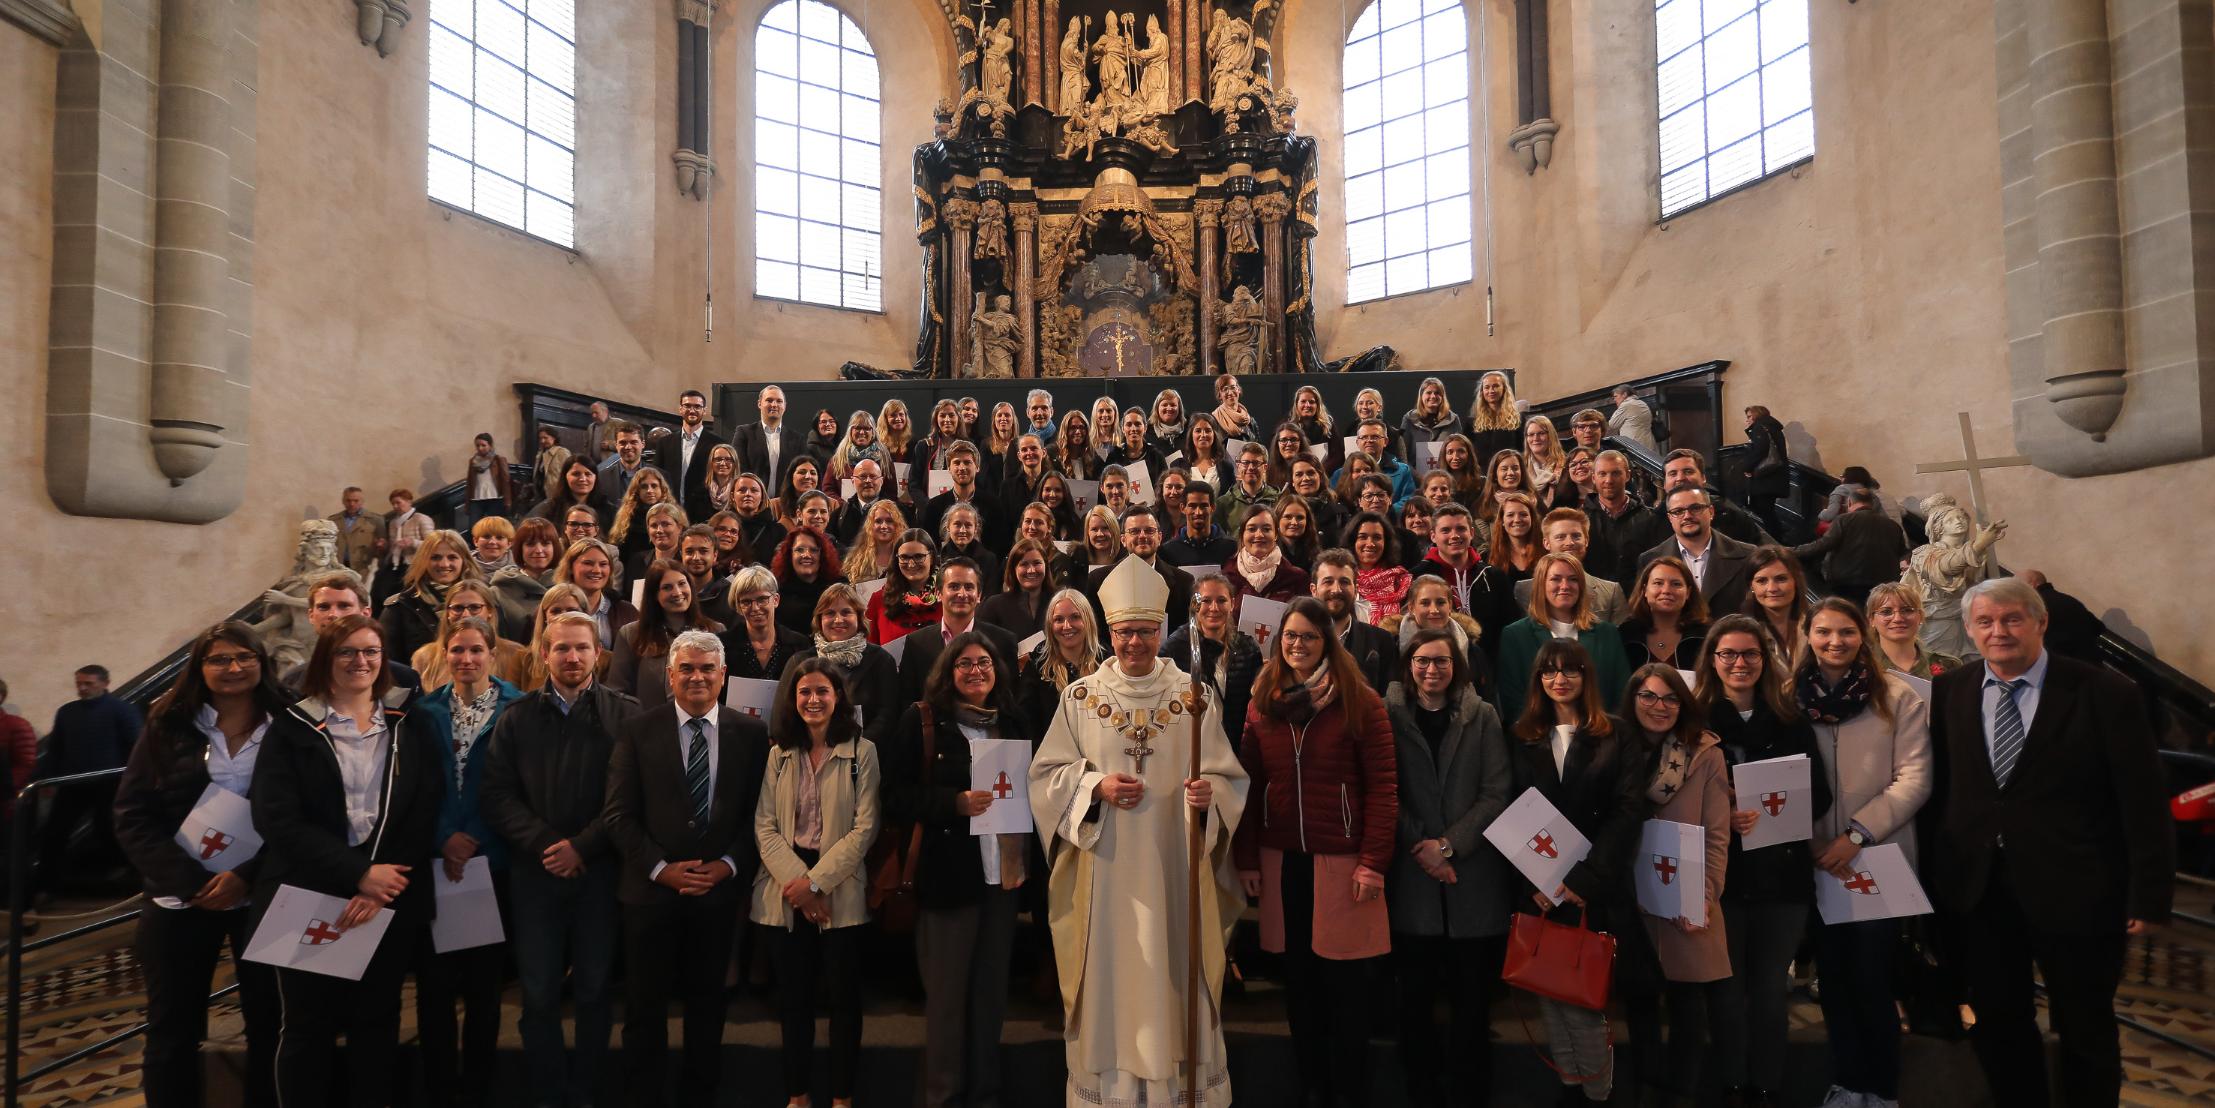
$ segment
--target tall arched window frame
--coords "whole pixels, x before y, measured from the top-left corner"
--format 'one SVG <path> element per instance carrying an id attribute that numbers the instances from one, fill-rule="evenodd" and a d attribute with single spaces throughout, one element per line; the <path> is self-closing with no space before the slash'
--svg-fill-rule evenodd
<path id="1" fill-rule="evenodd" d="M 755 47 L 755 290 L 756 296 L 874 312 L 882 310 L 882 177 L 880 84 L 876 56 L 859 26 L 836 8 L 818 0 L 785 0 L 768 10 L 757 29 Z"/>
<path id="2" fill-rule="evenodd" d="M 1810 160 L 1815 152 L 1807 0 L 1656 0 L 1660 218 L 1666 219 Z"/>
<path id="3" fill-rule="evenodd" d="M 427 194 L 433 199 L 570 249 L 575 245 L 575 37 L 573 0 L 433 0 L 430 12 Z"/>
<path id="4" fill-rule="evenodd" d="M 1472 278 L 1470 114 L 1467 16 L 1459 0 L 1376 0 L 1360 15 L 1347 36 L 1343 60 L 1345 193 L 1348 263 L 1347 302 L 1355 303 L 1466 282 Z"/>

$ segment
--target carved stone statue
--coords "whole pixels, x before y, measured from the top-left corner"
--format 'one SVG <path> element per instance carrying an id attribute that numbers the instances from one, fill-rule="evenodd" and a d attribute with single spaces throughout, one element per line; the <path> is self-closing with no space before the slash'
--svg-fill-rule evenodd
<path id="1" fill-rule="evenodd" d="M 314 647 L 317 636 L 307 617 L 310 584 L 331 573 L 345 573 L 360 581 L 339 557 L 337 525 L 327 520 L 304 520 L 299 526 L 297 551 L 292 572 L 263 594 L 264 617 L 252 626 L 271 655 L 271 661 L 280 675 L 290 674 L 306 663 Z"/>
<path id="2" fill-rule="evenodd" d="M 1110 11 L 1103 34 L 1093 44 L 1091 54 L 1098 59 L 1099 96 L 1096 102 L 1113 108 L 1119 116 L 1123 104 L 1131 97 L 1131 45 L 1119 32 L 1118 15 Z"/>
<path id="3" fill-rule="evenodd" d="M 1256 213 L 1252 202 L 1247 196 L 1239 195 L 1230 198 L 1225 205 L 1223 215 L 1224 240 L 1226 253 L 1230 255 L 1251 254 L 1261 252 L 1256 229 Z"/>
<path id="4" fill-rule="evenodd" d="M 1000 104 L 1008 104 L 1012 86 L 1012 64 L 1010 58 L 1016 45 L 1009 18 L 1003 18 L 980 32 L 983 57 L 981 89 L 986 100 Z"/>
<path id="5" fill-rule="evenodd" d="M 1268 323 L 1263 307 L 1250 288 L 1242 285 L 1236 288 L 1230 301 L 1218 307 L 1219 333 L 1217 344 L 1223 355 L 1223 372 L 1231 374 L 1250 374 L 1259 372 Z"/>
<path id="6" fill-rule="evenodd" d="M 2008 526 L 2004 520 L 1979 529 L 1968 511 L 1946 494 L 1936 494 L 1923 502 L 1930 542 L 1912 551 L 1903 580 L 1918 587 L 1924 596 L 1925 621 L 1918 637 L 1928 649 L 1964 657 L 1977 653 L 1963 626 L 1962 596 L 1971 586 L 1997 575 L 1989 551 L 2004 535 Z"/>
<path id="7" fill-rule="evenodd" d="M 1005 205 L 996 198 L 988 198 L 979 204 L 972 255 L 975 259 L 999 258 L 1007 255 L 1006 237 L 1007 231 Z"/>
<path id="8" fill-rule="evenodd" d="M 975 309 L 971 317 L 973 350 L 972 361 L 972 376 L 988 378 L 1011 378 L 1020 343 L 1019 321 L 1011 309 L 1011 298 L 1003 293 L 987 305 L 987 293 L 977 293 L 975 301 Z"/>
<path id="9" fill-rule="evenodd" d="M 1077 374 L 1076 353 L 1080 344 L 1083 310 L 1080 306 L 1072 304 L 1048 303 L 1040 306 L 1040 358 L 1043 376 L 1054 377 L 1073 376 Z"/>
<path id="10" fill-rule="evenodd" d="M 1059 70 L 1060 74 L 1058 107 L 1065 115 L 1076 116 L 1084 110 L 1089 93 L 1086 67 L 1087 55 L 1084 34 L 1090 18 L 1072 16 L 1059 50 Z"/>
<path id="11" fill-rule="evenodd" d="M 1269 98 L 1269 83 L 1257 73 L 1257 56 L 1269 52 L 1266 41 L 1257 39 L 1252 24 L 1217 7 L 1204 45 L 1210 61 L 1210 107 L 1217 112 L 1232 111 L 1240 95 L 1255 91 L 1265 100 Z M 1269 0 L 1260 0 L 1255 6 L 1256 18 L 1269 6 Z"/>
<path id="12" fill-rule="evenodd" d="M 1163 34 L 1158 16 L 1148 14 L 1146 24 L 1146 42 L 1144 47 L 1135 51 L 1134 55 L 1141 65 L 1141 75 L 1134 106 L 1144 116 L 1150 118 L 1168 114 L 1171 109 L 1170 96 L 1169 47 L 1167 37 Z"/>

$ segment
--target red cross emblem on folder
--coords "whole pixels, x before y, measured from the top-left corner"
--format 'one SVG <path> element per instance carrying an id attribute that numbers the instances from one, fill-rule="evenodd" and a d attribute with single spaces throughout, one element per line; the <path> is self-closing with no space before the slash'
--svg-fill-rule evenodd
<path id="1" fill-rule="evenodd" d="M 1549 859 L 1558 858 L 1558 851 L 1553 840 L 1547 831 L 1542 830 L 1528 842 L 1527 846 L 1532 852 Z"/>
<path id="2" fill-rule="evenodd" d="M 1871 873 L 1867 871 L 1857 871 L 1853 878 L 1844 882 L 1844 887 L 1858 894 L 1875 896 L 1881 893 L 1878 884 Z"/>
<path id="3" fill-rule="evenodd" d="M 1653 866 L 1664 886 L 1670 885 L 1678 868 L 1676 860 L 1670 856 L 1654 855 Z"/>
<path id="4" fill-rule="evenodd" d="M 300 938 L 301 945 L 310 945 L 315 946 L 326 945 L 339 939 L 343 933 L 329 922 L 317 919 L 312 919 Z"/>
<path id="5" fill-rule="evenodd" d="M 201 861 L 208 860 L 223 852 L 234 840 L 219 830 L 210 828 L 199 840 Z"/>
<path id="6" fill-rule="evenodd" d="M 1013 793 L 1012 785 L 1005 771 L 1000 771 L 991 791 L 997 799 L 1006 799 Z"/>
<path id="7" fill-rule="evenodd" d="M 1763 793 L 1761 799 L 1761 805 L 1771 818 L 1778 817 L 1787 805 L 1788 795 L 1785 791 Z"/>

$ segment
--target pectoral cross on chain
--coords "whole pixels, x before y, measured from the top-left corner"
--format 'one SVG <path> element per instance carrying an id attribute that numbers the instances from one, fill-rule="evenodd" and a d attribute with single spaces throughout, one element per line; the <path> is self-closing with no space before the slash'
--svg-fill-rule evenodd
<path id="1" fill-rule="evenodd" d="M 1134 745 L 1124 749 L 1123 753 L 1133 758 L 1135 773 L 1142 776 L 1144 771 L 1144 760 L 1156 753 L 1145 741 L 1143 734 Z"/>
<path id="2" fill-rule="evenodd" d="M 1132 726 L 1133 745 L 1124 749 L 1123 753 L 1134 759 L 1136 773 L 1142 775 L 1144 771 L 1144 760 L 1156 753 L 1150 745 L 1150 739 L 1157 731 L 1150 723 L 1152 712 L 1137 711 L 1132 713 Z"/>

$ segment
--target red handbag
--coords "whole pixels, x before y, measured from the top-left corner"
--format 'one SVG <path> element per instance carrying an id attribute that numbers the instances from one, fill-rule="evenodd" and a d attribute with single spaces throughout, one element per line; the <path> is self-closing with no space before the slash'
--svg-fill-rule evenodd
<path id="1" fill-rule="evenodd" d="M 1538 915 L 1516 912 L 1512 922 L 1501 980 L 1515 987 L 1571 1005 L 1596 1010 L 1606 1007 L 1617 945 L 1614 936 L 1591 930 L 1583 913 L 1575 926 L 1556 923 Z"/>

